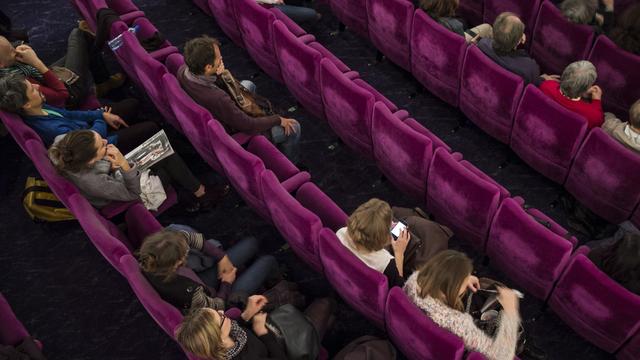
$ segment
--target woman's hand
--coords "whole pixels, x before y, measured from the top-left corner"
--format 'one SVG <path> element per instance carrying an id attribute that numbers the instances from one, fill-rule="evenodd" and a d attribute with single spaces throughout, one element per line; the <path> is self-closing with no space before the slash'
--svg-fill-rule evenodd
<path id="1" fill-rule="evenodd" d="M 479 280 L 476 276 L 472 275 L 469 278 L 467 285 L 467 288 L 470 290 L 475 293 L 476 292 L 480 289 L 480 284 Z"/>
<path id="2" fill-rule="evenodd" d="M 120 126 L 129 127 L 129 125 L 119 116 L 111 112 L 111 107 L 106 106 L 102 108 L 103 112 L 103 118 L 108 125 L 116 130 L 120 128 Z"/>
<path id="3" fill-rule="evenodd" d="M 126 159 L 119 150 L 118 148 L 111 144 L 107 145 L 106 158 L 112 165 L 113 170 L 117 169 L 121 169 L 125 171 L 130 170 L 130 167 Z"/>
<path id="4" fill-rule="evenodd" d="M 241 316 L 245 321 L 249 321 L 252 318 L 259 312 L 263 309 L 264 306 L 268 303 L 268 299 L 264 296 L 260 295 L 253 295 L 248 298 L 246 307 Z"/>
<path id="5" fill-rule="evenodd" d="M 498 300 L 502 306 L 505 312 L 514 315 L 518 315 L 519 309 L 519 299 L 516 293 L 511 289 L 503 287 L 498 287 Z"/>
<path id="6" fill-rule="evenodd" d="M 236 269 L 231 261 L 227 255 L 226 255 L 218 262 L 217 266 L 218 274 L 218 278 L 222 278 L 222 276 L 226 273 Z"/>
<path id="7" fill-rule="evenodd" d="M 220 275 L 220 277 L 221 281 L 226 282 L 232 285 L 236 278 L 237 270 L 234 266 L 232 269 Z"/>
<path id="8" fill-rule="evenodd" d="M 252 320 L 252 325 L 254 333 L 259 337 L 259 336 L 263 336 L 268 334 L 268 330 L 266 327 L 266 320 L 267 314 L 263 312 L 262 312 L 255 315 Z"/>
<path id="9" fill-rule="evenodd" d="M 398 236 L 397 240 L 392 240 L 392 246 L 395 255 L 400 255 L 405 253 L 407 247 L 410 240 L 410 233 L 408 227 L 405 227 L 400 233 L 399 238 Z"/>

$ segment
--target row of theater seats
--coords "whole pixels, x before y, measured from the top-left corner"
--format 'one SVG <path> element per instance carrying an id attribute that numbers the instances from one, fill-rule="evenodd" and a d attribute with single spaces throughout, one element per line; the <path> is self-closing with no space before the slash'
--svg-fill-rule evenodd
<path id="1" fill-rule="evenodd" d="M 308 180 L 308 174 L 300 173 L 262 137 L 249 138 L 248 152 L 226 134 L 218 122 L 196 105 L 184 94 L 167 71 L 160 68 L 161 79 L 153 78 L 144 66 L 134 66 L 130 75 L 140 81 L 156 104 L 160 102 L 154 96 L 151 85 L 166 82 L 174 85 L 169 98 L 182 98 L 186 106 L 182 113 L 176 110 L 173 115 L 179 126 L 191 139 L 206 160 L 215 168 L 221 169 L 248 203 L 277 226 L 298 254 L 305 259 L 317 259 L 309 261 L 315 269 L 322 269 L 333 285 L 349 303 L 380 326 L 385 326 L 398 346 L 412 358 L 424 358 L 422 354 L 443 354 L 435 351 L 440 348 L 452 348 L 451 358 L 462 358 L 463 349 L 460 340 L 438 328 L 425 317 L 397 290 L 388 292 L 385 278 L 365 266 L 338 244 L 333 231 L 344 223 L 345 215 L 332 201 Z M 52 189 L 76 216 L 91 240 L 108 261 L 125 276 L 147 310 L 168 334 L 173 335 L 173 330 L 180 320 L 180 315 L 175 308 L 162 301 L 141 274 L 130 252 L 139 245 L 140 240 L 160 227 L 153 216 L 138 203 L 128 205 L 125 216 L 129 229 L 128 236 L 124 236 L 116 226 L 90 206 L 73 185 L 56 174 L 46 156 L 46 150 L 38 137 L 18 119 L 1 114 L 9 130 L 32 160 Z M 125 45 L 116 54 L 123 65 L 158 63 L 150 54 L 145 53 L 131 33 L 125 33 L 124 38 Z M 446 150 L 434 154 L 454 159 L 448 162 L 457 170 L 470 171 Z M 173 70 L 180 62 L 180 54 L 166 56 L 167 64 Z M 563 256 L 564 265 L 557 268 L 559 272 L 565 266 L 573 244 L 567 242 L 570 251 Z M 406 328 L 415 325 L 416 320 L 424 331 L 412 332 Z M 614 335 L 614 341 L 624 342 L 616 335 L 623 332 L 630 336 L 632 332 L 622 329 Z M 295 231 L 306 227 L 290 223 L 292 219 L 308 226 L 308 231 Z M 113 27 L 127 28 L 127 24 L 116 22 Z M 533 226 L 540 226 L 527 217 L 523 217 Z M 433 343 L 435 338 L 450 339 Z M 484 185 L 498 186 L 487 180 Z M 88 19 L 96 15 L 82 13 Z M 304 211 L 303 203 L 313 211 Z M 286 211 L 292 211 L 292 216 L 285 216 Z M 179 101 L 171 107 L 179 109 Z M 296 188 L 295 199 L 290 195 Z M 619 297 L 625 299 L 626 293 L 621 293 Z M 88 5 L 78 0 L 77 5 Z M 265 165 L 276 173 L 265 170 Z M 127 56 L 129 50 L 135 54 Z M 404 319 L 403 314 L 412 315 Z M 632 351 L 637 348 L 626 346 Z M 523 209 L 516 206 L 517 212 Z M 434 336 L 421 336 L 430 333 Z M 295 214 L 306 214 L 300 217 Z M 609 319 L 598 319 L 603 322 Z"/>
<path id="2" fill-rule="evenodd" d="M 356 32 L 366 37 L 389 59 L 413 74 L 427 89 L 452 105 L 457 106 L 478 126 L 493 137 L 509 146 L 529 165 L 553 181 L 564 185 L 566 189 L 592 210 L 613 224 L 630 219 L 640 225 L 640 189 L 636 185 L 640 179 L 640 172 L 630 173 L 626 169 L 640 167 L 640 158 L 598 129 L 588 132 L 586 119 L 560 106 L 532 85 L 525 86 L 522 79 L 495 63 L 474 46 L 468 46 L 463 38 L 442 26 L 407 0 L 331 0 L 330 4 L 337 17 Z M 480 7 L 479 21 L 491 23 L 500 12 L 509 11 L 518 14 L 527 25 L 529 51 L 547 73 L 558 74 L 572 61 L 585 58 L 594 63 L 598 71 L 598 83 L 604 90 L 604 109 L 626 119 L 630 105 L 640 97 L 640 71 L 640 57 L 620 49 L 604 35 L 596 37 L 592 26 L 571 24 L 549 0 L 486 0 L 482 1 L 466 1 L 461 4 L 475 4 Z M 355 11 L 356 7 L 367 11 Z"/>
<path id="3" fill-rule="evenodd" d="M 10 305 L 2 294 L 0 292 L 0 345 L 12 346 L 16 347 L 20 345 L 26 338 L 30 337 L 30 334 L 22 323 L 17 317 L 13 311 Z M 37 340 L 35 341 L 38 347 L 42 348 L 42 344 Z"/>

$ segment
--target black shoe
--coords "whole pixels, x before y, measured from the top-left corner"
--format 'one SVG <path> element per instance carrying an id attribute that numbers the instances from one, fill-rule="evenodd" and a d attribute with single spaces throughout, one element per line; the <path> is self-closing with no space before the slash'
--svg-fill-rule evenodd
<path id="1" fill-rule="evenodd" d="M 208 211 L 216 207 L 219 202 L 230 192 L 230 185 L 217 185 L 215 186 L 206 186 L 205 193 L 202 197 L 196 198 L 196 201 L 198 205 L 198 209 L 195 211 Z"/>
<path id="2" fill-rule="evenodd" d="M 518 356 L 522 359 L 529 360 L 543 360 L 547 359 L 547 354 L 541 349 L 530 342 L 528 342 L 525 346 L 523 352 Z"/>

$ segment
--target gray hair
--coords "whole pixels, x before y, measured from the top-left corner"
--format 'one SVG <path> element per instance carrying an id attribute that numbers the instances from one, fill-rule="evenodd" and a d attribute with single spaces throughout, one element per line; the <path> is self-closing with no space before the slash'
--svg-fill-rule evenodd
<path id="1" fill-rule="evenodd" d="M 565 0 L 560 4 L 560 8 L 564 16 L 570 21 L 574 23 L 581 24 L 590 24 L 595 16 L 598 5 L 598 0 Z"/>
<path id="2" fill-rule="evenodd" d="M 597 78 L 597 72 L 595 67 L 591 62 L 584 60 L 581 61 L 573 62 L 566 67 L 561 76 L 560 81 L 560 89 L 565 96 L 572 98 L 577 98 L 582 96 L 595 82 Z"/>
<path id="3" fill-rule="evenodd" d="M 20 113 L 24 105 L 28 102 L 27 91 L 27 87 L 25 83 L 25 79 L 23 76 L 15 74 L 12 74 L 0 77 L 0 109 L 6 111 L 14 113 Z"/>
<path id="4" fill-rule="evenodd" d="M 493 43 L 492 45 L 497 54 L 502 55 L 508 54 L 516 49 L 522 38 L 525 26 L 524 25 L 517 15 L 511 12 L 504 12 L 498 15 L 493 25 Z"/>

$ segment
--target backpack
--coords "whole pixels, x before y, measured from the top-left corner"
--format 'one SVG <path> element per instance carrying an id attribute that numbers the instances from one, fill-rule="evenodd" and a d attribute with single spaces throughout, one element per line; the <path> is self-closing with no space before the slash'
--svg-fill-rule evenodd
<path id="1" fill-rule="evenodd" d="M 22 198 L 24 207 L 29 216 L 36 222 L 54 222 L 71 220 L 75 219 L 74 215 L 62 204 L 48 186 L 44 180 L 33 177 L 28 177 L 25 186 Z"/>

